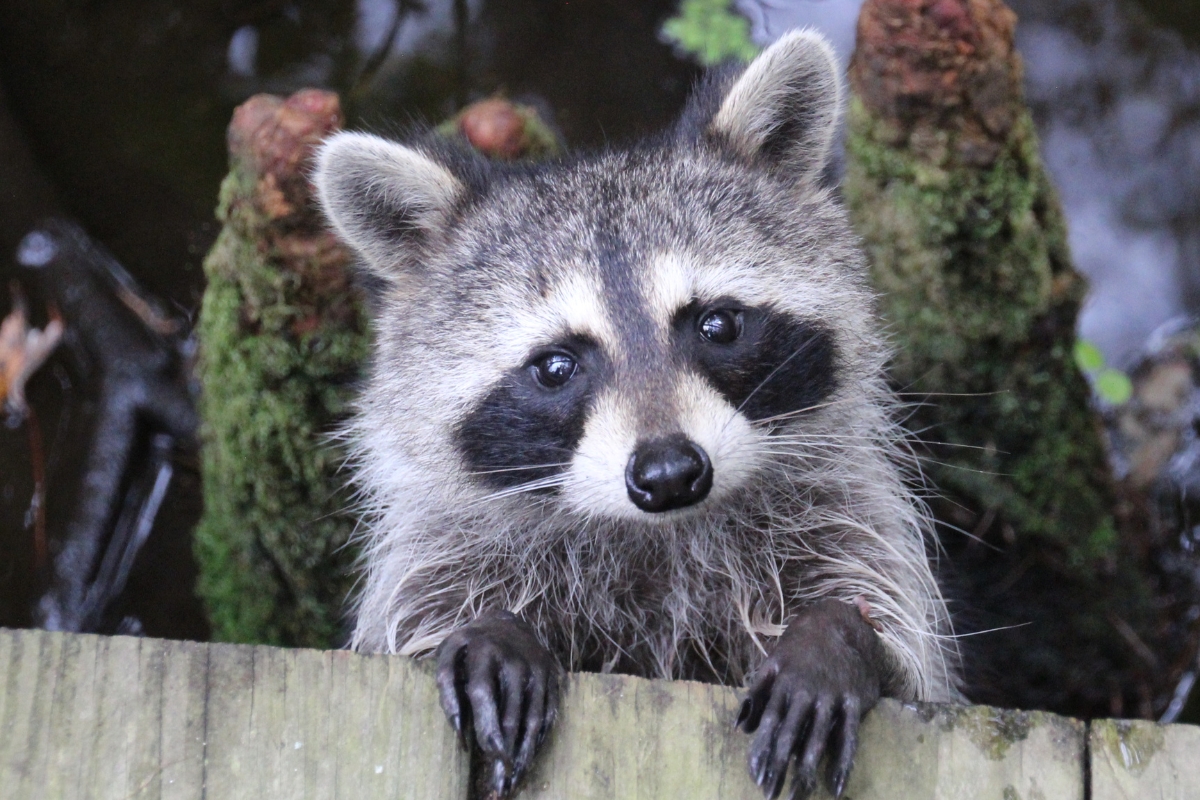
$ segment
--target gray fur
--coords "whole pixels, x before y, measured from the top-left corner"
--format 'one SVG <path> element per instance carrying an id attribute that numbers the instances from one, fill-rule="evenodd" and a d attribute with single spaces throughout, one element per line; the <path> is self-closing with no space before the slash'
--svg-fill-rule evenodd
<path id="1" fill-rule="evenodd" d="M 888 351 L 879 333 L 861 254 L 837 198 L 817 183 L 837 121 L 841 85 L 826 43 L 813 33 L 797 33 L 776 43 L 740 76 L 717 76 L 700 92 L 680 127 L 656 142 L 535 167 L 490 165 L 425 143 L 406 147 L 359 134 L 340 134 L 324 145 L 316 177 L 321 201 L 335 228 L 388 283 L 377 303 L 375 359 L 349 435 L 364 507 L 364 569 L 353 645 L 362 650 L 422 655 L 483 610 L 500 607 L 522 614 L 570 668 L 614 669 L 646 675 L 742 682 L 797 608 L 816 598 L 866 599 L 894 663 L 890 694 L 908 699 L 945 700 L 956 697 L 956 651 L 943 601 L 927 561 L 925 510 L 904 481 L 915 476 L 883 374 Z M 752 423 L 672 357 L 666 332 L 671 312 L 689 299 L 723 297 L 770 306 L 832 330 L 837 351 L 837 388 L 824 403 L 784 419 Z M 491 490 L 468 468 L 454 442 L 455 430 L 487 393 L 540 347 L 581 332 L 597 340 L 612 366 L 589 411 L 583 437 L 555 475 L 513 489 Z M 697 507 L 652 516 L 623 499 L 619 475 L 634 441 L 679 430 L 701 443 L 711 456 L 716 477 L 711 495 Z"/>

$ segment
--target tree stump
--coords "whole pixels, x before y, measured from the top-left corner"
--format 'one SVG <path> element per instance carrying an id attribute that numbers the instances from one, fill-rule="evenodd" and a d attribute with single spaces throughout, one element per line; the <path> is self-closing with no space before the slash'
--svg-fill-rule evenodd
<path id="1" fill-rule="evenodd" d="M 974 700 L 1088 716 L 1102 713 L 1151 715 L 1162 711 L 1191 653 L 1192 639 L 1182 619 L 1180 588 L 1158 570 L 1154 554 L 1168 539 L 1144 496 L 1112 481 L 1102 428 L 1090 404 L 1088 384 L 1074 363 L 1075 321 L 1086 284 L 1072 268 L 1062 212 L 1038 154 L 1034 128 L 1021 91 L 1022 66 L 1012 42 L 1017 17 L 999 0 L 867 0 L 859 18 L 857 47 L 851 62 L 845 198 L 866 249 L 895 345 L 894 380 L 913 402 L 911 426 L 926 443 L 942 544 L 949 553 L 948 594 L 961 600 L 960 629 L 1007 628 L 964 641 Z"/>
<path id="2" fill-rule="evenodd" d="M 316 144 L 343 123 L 335 94 L 306 89 L 285 100 L 261 94 L 238 107 L 228 130 L 231 170 L 222 186 L 217 216 L 225 226 L 203 265 L 208 279 L 199 325 L 205 514 L 194 536 L 200 570 L 199 585 L 217 640 L 328 647 L 342 643 L 345 599 L 352 583 L 353 549 L 347 546 L 354 524 L 341 467 L 345 454 L 332 438 L 346 414 L 368 348 L 362 301 L 351 280 L 350 255 L 327 229 L 313 199 L 306 173 Z"/>

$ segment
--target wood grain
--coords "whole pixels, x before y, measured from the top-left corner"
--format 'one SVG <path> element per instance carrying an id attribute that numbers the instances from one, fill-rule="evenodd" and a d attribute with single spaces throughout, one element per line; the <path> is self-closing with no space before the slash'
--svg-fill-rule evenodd
<path id="1" fill-rule="evenodd" d="M 439 707 L 429 666 L 402 657 L 27 631 L 0 631 L 0 800 L 222 800 L 229 799 L 466 800 L 469 796 L 469 759 L 458 747 Z M 847 800 L 959 800 L 1082 800 L 1090 766 L 1092 800 L 1153 797 L 1174 800 L 1200 800 L 1200 727 L 1109 720 L 1085 723 L 1042 712 L 906 704 L 886 699 L 865 720 L 857 765 L 845 792 Z M 731 689 L 689 682 L 650 681 L 626 676 L 579 674 L 571 676 L 560 718 L 519 798 L 754 800 L 762 796 L 745 771 L 748 736 L 732 728 L 739 694 Z"/>
<path id="2" fill-rule="evenodd" d="M 745 764 L 749 737 L 733 728 L 738 696 L 731 690 L 688 682 L 662 683 L 620 676 L 575 675 L 555 734 L 530 779 L 524 796 L 532 798 L 619 798 L 629 800 L 664 798 L 758 800 L 763 795 L 748 777 Z M 946 800 L 967 798 L 1083 800 L 1084 723 L 1041 712 L 1004 711 L 985 707 L 909 705 L 886 699 L 865 719 L 858 760 L 844 795 L 851 800 Z M 823 790 L 813 797 L 829 798 Z"/>
<path id="3" fill-rule="evenodd" d="M 1185 725 L 1162 725 L 1142 720 L 1100 720 L 1092 723 L 1090 734 L 1091 771 L 1093 783 L 1092 800 L 1200 800 L 1200 727 Z"/>
<path id="4" fill-rule="evenodd" d="M 0 631 L 0 800 L 32 800 L 36 798 L 110 800 L 232 798 L 274 798 L 456 800 L 467 797 L 468 759 L 458 748 L 438 706 L 433 681 L 425 669 L 408 659 L 362 656 L 340 651 L 312 651 L 25 631 Z"/>

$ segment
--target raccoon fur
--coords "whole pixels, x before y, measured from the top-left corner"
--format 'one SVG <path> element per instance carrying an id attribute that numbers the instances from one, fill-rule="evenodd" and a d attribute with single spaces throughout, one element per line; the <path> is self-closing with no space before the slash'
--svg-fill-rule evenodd
<path id="1" fill-rule="evenodd" d="M 702 82 L 677 126 L 651 141 L 537 164 L 497 164 L 431 135 L 403 145 L 362 133 L 336 134 L 321 149 L 314 178 L 326 216 L 380 285 L 374 317 L 375 352 L 350 435 L 364 508 L 364 569 L 352 646 L 360 650 L 421 656 L 439 650 L 443 704 L 459 732 L 473 725 L 483 751 L 496 760 L 496 794 L 509 792 L 553 718 L 558 667 L 753 685 L 740 722 L 759 733 L 751 753 L 751 774 L 777 794 L 790 761 L 796 764 L 798 796 L 809 788 L 826 739 L 845 738 L 879 693 L 911 700 L 956 700 L 956 657 L 946 608 L 928 563 L 926 517 L 909 484 L 911 467 L 884 372 L 888 352 L 876 319 L 862 255 L 835 192 L 822 183 L 840 115 L 842 85 L 833 51 L 817 33 L 797 32 L 782 38 L 742 71 L 718 71 Z M 803 712 L 784 713 L 783 685 L 828 699 Z M 503 693 L 542 670 L 544 685 L 532 701 Z M 852 740 L 835 755 L 831 786 L 840 791 L 853 749 Z M 860 669 L 863 696 L 838 690 L 836 673 Z M 486 654 L 467 664 L 469 648 Z"/>

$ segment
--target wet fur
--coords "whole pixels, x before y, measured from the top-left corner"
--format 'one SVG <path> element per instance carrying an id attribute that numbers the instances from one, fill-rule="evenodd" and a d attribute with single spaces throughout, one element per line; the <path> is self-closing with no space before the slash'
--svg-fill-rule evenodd
<path id="1" fill-rule="evenodd" d="M 927 561 L 928 520 L 909 484 L 916 476 L 883 374 L 888 350 L 878 331 L 862 256 L 838 199 L 818 178 L 828 156 L 841 90 L 827 50 L 808 43 L 809 51 L 709 78 L 674 130 L 638 146 L 534 165 L 497 166 L 432 137 L 393 151 L 360 134 L 343 134 L 324 149 L 315 179 L 329 217 L 382 284 L 375 317 L 376 353 L 349 437 L 364 509 L 363 569 L 353 646 L 361 650 L 423 655 L 486 609 L 519 612 L 567 667 L 742 684 L 797 610 L 817 599 L 866 600 L 891 662 L 885 694 L 922 701 L 955 699 L 957 658 L 945 606 Z M 818 403 L 753 420 L 726 400 L 670 346 L 670 322 L 683 303 L 731 297 L 829 332 L 833 374 Z M 547 463 L 497 463 L 493 470 L 528 471 L 528 480 L 498 484 L 463 447 L 462 431 L 479 418 L 481 403 L 528 361 L 532 347 L 578 335 L 596 342 L 604 356 L 575 444 Z M 670 433 L 681 426 L 712 455 L 716 477 L 711 496 L 698 508 L 656 516 L 635 511 L 609 477 L 635 440 Z"/>

